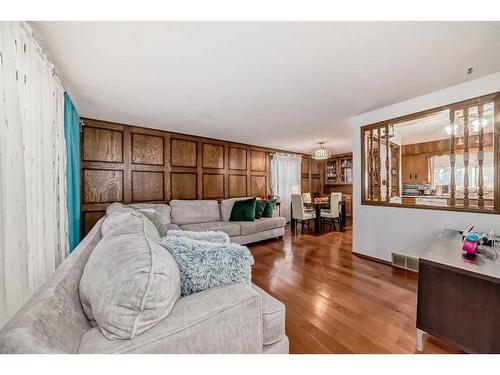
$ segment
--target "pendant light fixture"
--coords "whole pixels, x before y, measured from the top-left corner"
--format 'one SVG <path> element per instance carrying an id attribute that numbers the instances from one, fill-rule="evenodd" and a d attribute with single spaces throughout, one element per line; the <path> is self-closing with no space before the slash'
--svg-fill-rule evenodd
<path id="1" fill-rule="evenodd" d="M 319 148 L 313 151 L 312 150 L 311 156 L 313 159 L 318 160 L 323 160 L 328 159 L 331 155 L 332 154 L 330 150 L 324 148 L 323 145 L 326 142 L 318 142 L 320 146 Z"/>
<path id="2" fill-rule="evenodd" d="M 454 120 L 450 121 L 450 124 L 445 127 L 445 130 L 448 135 L 457 135 L 458 131 L 458 127 Z"/>

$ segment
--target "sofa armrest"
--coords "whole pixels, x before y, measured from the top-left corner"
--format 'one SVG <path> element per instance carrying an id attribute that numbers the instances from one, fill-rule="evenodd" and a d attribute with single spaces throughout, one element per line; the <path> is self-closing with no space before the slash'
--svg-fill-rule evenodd
<path id="1" fill-rule="evenodd" d="M 101 226 L 103 219 L 101 219 L 84 239 L 62 264 L 32 296 L 0 331 L 0 353 L 76 353 L 82 334 L 91 328 L 91 327 L 81 305 L 79 295 L 79 284 L 84 268 L 89 256 L 101 237 Z"/>
<path id="2" fill-rule="evenodd" d="M 131 340 L 118 340 L 112 341 L 105 338 L 97 327 L 85 333 L 80 344 L 79 353 L 262 353 L 263 343 L 261 296 L 248 284 L 241 283 L 214 288 L 185 297 L 179 299 L 168 317 L 154 327 Z"/>

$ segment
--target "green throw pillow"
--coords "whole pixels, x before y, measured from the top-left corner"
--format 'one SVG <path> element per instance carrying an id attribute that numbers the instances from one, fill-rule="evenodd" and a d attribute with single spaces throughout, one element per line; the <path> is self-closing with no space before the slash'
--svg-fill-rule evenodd
<path id="1" fill-rule="evenodd" d="M 259 219 L 261 218 L 267 204 L 267 201 L 263 200 L 256 200 L 255 215 L 255 219 Z"/>
<path id="2" fill-rule="evenodd" d="M 154 212 L 146 210 L 136 210 L 145 216 L 156 228 L 158 232 L 160 237 L 165 237 L 167 234 L 167 229 L 163 223 L 161 222 L 161 218 L 159 214 L 156 212 Z"/>
<path id="3" fill-rule="evenodd" d="M 236 201 L 234 204 L 231 212 L 230 221 L 254 221 L 255 217 L 256 205 L 256 198 L 251 198 L 251 199 Z"/>
<path id="4" fill-rule="evenodd" d="M 276 199 L 270 201 L 266 201 L 266 205 L 262 215 L 263 218 L 272 218 L 273 216 L 273 211 L 276 206 Z"/>

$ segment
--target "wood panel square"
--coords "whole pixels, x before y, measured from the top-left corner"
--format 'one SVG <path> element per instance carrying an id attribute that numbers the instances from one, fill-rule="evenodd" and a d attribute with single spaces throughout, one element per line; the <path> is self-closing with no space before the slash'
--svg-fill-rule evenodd
<path id="1" fill-rule="evenodd" d="M 319 178 L 312 178 L 311 181 L 311 193 L 320 193 L 320 189 L 321 185 L 320 180 Z"/>
<path id="2" fill-rule="evenodd" d="M 123 172 L 118 170 L 103 170 L 83 169 L 83 203 L 109 203 L 123 200 Z"/>
<path id="3" fill-rule="evenodd" d="M 229 150 L 229 169 L 234 170 L 247 170 L 247 151 L 245 148 L 235 147 L 231 147 L 230 145 Z"/>
<path id="4" fill-rule="evenodd" d="M 229 192 L 229 196 L 230 198 L 237 197 L 246 197 L 248 193 L 247 192 L 247 176 L 245 175 L 229 175 L 228 178 Z"/>
<path id="5" fill-rule="evenodd" d="M 320 174 L 320 168 L 322 164 L 322 161 L 313 159 L 311 159 L 311 173 L 314 174 Z"/>
<path id="6" fill-rule="evenodd" d="M 224 146 L 216 144 L 204 143 L 203 146 L 203 160 L 202 164 L 203 168 L 224 169 Z"/>
<path id="7" fill-rule="evenodd" d="M 87 161 L 112 162 L 116 162 L 120 163 L 123 162 L 123 132 L 114 130 L 97 128 L 87 126 L 83 126 L 83 141 L 82 160 Z"/>
<path id="8" fill-rule="evenodd" d="M 171 191 L 172 199 L 197 199 L 197 175 L 194 173 L 179 173 L 175 172 L 171 174 Z"/>
<path id="9" fill-rule="evenodd" d="M 251 150 L 251 171 L 255 171 L 264 172 L 267 170 L 267 157 L 266 152 L 254 150 Z"/>
<path id="10" fill-rule="evenodd" d="M 304 193 L 309 192 L 309 179 L 307 178 L 301 178 L 301 192 Z"/>
<path id="11" fill-rule="evenodd" d="M 304 174 L 309 174 L 309 170 L 310 160 L 309 158 L 304 158 L 303 156 L 301 163 L 301 173 Z"/>
<path id="12" fill-rule="evenodd" d="M 265 176 L 252 176 L 250 177 L 251 187 L 251 195 L 254 196 L 262 195 L 267 193 L 266 182 L 267 177 Z"/>
<path id="13" fill-rule="evenodd" d="M 165 197 L 164 194 L 164 172 L 138 171 L 132 171 L 132 202 L 159 201 L 163 201 Z"/>
<path id="14" fill-rule="evenodd" d="M 164 165 L 164 139 L 163 137 L 140 134 L 132 133 L 132 164 Z"/>
<path id="15" fill-rule="evenodd" d="M 203 199 L 213 199 L 224 198 L 225 194 L 224 183 L 224 174 L 203 174 Z"/>
<path id="16" fill-rule="evenodd" d="M 197 142 L 188 140 L 184 140 L 172 138 L 171 141 L 171 162 L 172 166 L 183 167 L 197 167 Z"/>

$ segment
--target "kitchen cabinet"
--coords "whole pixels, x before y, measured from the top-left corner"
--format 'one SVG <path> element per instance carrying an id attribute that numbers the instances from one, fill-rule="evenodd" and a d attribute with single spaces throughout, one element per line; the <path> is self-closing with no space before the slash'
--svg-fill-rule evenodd
<path id="1" fill-rule="evenodd" d="M 335 155 L 331 157 L 326 161 L 325 166 L 325 184 L 329 185 L 333 185 L 340 184 L 338 185 L 352 184 L 352 152 L 347 154 L 343 154 Z"/>
<path id="2" fill-rule="evenodd" d="M 418 154 L 416 155 L 402 155 L 402 183 L 424 183 L 429 182 L 429 160 L 426 154 Z"/>

